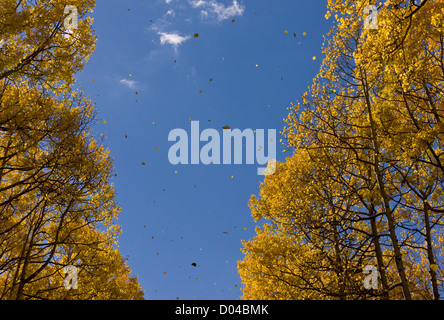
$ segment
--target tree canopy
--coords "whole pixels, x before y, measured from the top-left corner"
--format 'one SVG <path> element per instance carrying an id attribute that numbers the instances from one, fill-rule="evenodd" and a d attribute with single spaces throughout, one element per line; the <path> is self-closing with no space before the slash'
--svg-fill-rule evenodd
<path id="1" fill-rule="evenodd" d="M 250 206 L 255 220 L 268 219 L 255 238 L 244 243 L 245 259 L 237 264 L 243 283 L 243 299 L 439 299 L 443 293 L 443 154 L 443 127 L 444 113 L 442 97 L 444 70 L 442 62 L 444 42 L 443 16 L 444 2 L 440 0 L 419 1 L 388 0 L 377 4 L 377 29 L 367 28 L 365 8 L 371 3 L 361 0 L 329 0 L 326 18 L 335 17 L 335 24 L 325 38 L 323 63 L 308 92 L 303 95 L 302 102 L 292 106 L 284 132 L 285 142 L 293 154 L 262 182 L 259 197 L 252 196 Z M 363 269 L 368 265 L 375 265 L 379 273 L 377 289 L 367 289 L 363 286 L 366 275 Z"/>
<path id="2" fill-rule="evenodd" d="M 94 48 L 95 38 L 92 26 L 92 19 L 86 15 L 93 10 L 94 1 L 25 1 L 5 0 L 0 7 L 0 255 L 0 299 L 143 299 L 143 292 L 117 247 L 117 238 L 121 231 L 116 222 L 121 209 L 115 200 L 115 191 L 110 181 L 113 168 L 110 153 L 90 132 L 95 119 L 95 105 L 85 97 L 84 93 L 73 89 L 75 72 L 80 71 Z M 78 288 L 67 290 L 64 285 L 65 274 L 64 268 L 71 265 L 77 268 Z M 63 26 L 68 14 L 64 10 L 67 5 L 76 6 L 78 20 L 77 29 L 67 30 Z"/>

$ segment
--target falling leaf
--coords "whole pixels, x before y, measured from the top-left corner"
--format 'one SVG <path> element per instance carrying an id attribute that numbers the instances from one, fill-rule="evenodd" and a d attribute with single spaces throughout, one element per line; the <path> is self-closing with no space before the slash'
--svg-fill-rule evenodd
<path id="1" fill-rule="evenodd" d="M 316 56 L 312 56 L 314 57 L 311 59 L 316 60 Z"/>
<path id="2" fill-rule="evenodd" d="M 229 129 L 230 129 L 230 126 L 227 125 L 223 127 L 224 130 Z"/>
<path id="3" fill-rule="evenodd" d="M 193 262 L 191 265 L 194 267 L 198 266 L 197 265 L 197 264 Z"/>
<path id="4" fill-rule="evenodd" d="M 145 164 L 145 162 L 142 162 L 143 167 Z"/>
<path id="5" fill-rule="evenodd" d="M 136 90 L 135 94 L 137 95 L 138 93 Z"/>
<path id="6" fill-rule="evenodd" d="M 166 274 L 166 272 L 165 270 L 163 274 Z"/>
<path id="7" fill-rule="evenodd" d="M 199 93 L 202 93 L 202 90 L 200 90 Z"/>
<path id="8" fill-rule="evenodd" d="M 108 121 L 104 120 L 104 124 L 107 124 L 107 122 Z"/>
<path id="9" fill-rule="evenodd" d="M 288 34 L 288 31 L 286 30 L 283 32 L 286 34 Z"/>
<path id="10" fill-rule="evenodd" d="M 211 77 L 209 81 L 212 82 L 213 80 Z"/>
<path id="11" fill-rule="evenodd" d="M 296 33 L 293 33 L 293 34 L 296 39 Z"/>
<path id="12" fill-rule="evenodd" d="M 307 35 L 306 32 L 303 32 L 303 35 L 306 36 Z"/>
<path id="13" fill-rule="evenodd" d="M 193 37 L 198 38 L 199 36 L 199 34 L 197 33 L 193 35 L 195 36 Z"/>
<path id="14" fill-rule="evenodd" d="M 234 19 L 230 22 L 234 23 L 235 21 L 235 19 Z"/>
<path id="15" fill-rule="evenodd" d="M 155 151 L 159 150 L 157 149 L 159 148 L 155 148 Z"/>
<path id="16" fill-rule="evenodd" d="M 224 231 L 224 232 L 222 233 L 227 234 L 229 233 Z"/>

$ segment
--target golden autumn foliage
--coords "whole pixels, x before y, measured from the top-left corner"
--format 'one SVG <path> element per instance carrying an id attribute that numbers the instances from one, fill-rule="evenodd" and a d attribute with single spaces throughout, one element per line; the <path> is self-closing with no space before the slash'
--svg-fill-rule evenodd
<path id="1" fill-rule="evenodd" d="M 245 259 L 237 264 L 243 283 L 243 299 L 439 299 L 444 294 L 443 253 L 444 230 L 443 225 L 444 149 L 443 140 L 444 126 L 443 89 L 444 69 L 442 63 L 444 43 L 444 0 L 420 1 L 387 0 L 378 4 L 378 29 L 364 28 L 364 9 L 370 2 L 358 0 L 329 0 L 327 17 L 335 16 L 336 22 L 325 39 L 324 48 L 325 57 L 320 72 L 301 103 L 293 106 L 284 133 L 288 146 L 294 150 L 293 155 L 278 165 L 276 172 L 261 184 L 260 197 L 252 196 L 250 206 L 256 222 L 262 218 L 271 221 L 257 230 L 257 237 L 244 243 Z M 379 272 L 378 289 L 365 289 L 363 268 L 368 265 L 375 265 Z"/>
<path id="2" fill-rule="evenodd" d="M 28 83 L 31 87 L 36 86 L 58 93 L 68 91 L 75 80 L 73 75 L 82 69 L 85 62 L 94 49 L 96 37 L 94 35 L 92 27 L 93 19 L 87 15 L 95 6 L 95 0 L 74 0 L 70 1 L 58 0 L 41 1 L 33 0 L 20 1 L 14 0 L 2 0 L 0 7 L 0 80 L 6 79 L 8 83 Z M 64 26 L 66 15 L 64 9 L 68 5 L 77 7 L 78 24 L 76 29 L 70 31 L 70 36 Z"/>
<path id="3" fill-rule="evenodd" d="M 94 1 L 70 1 L 68 5 L 76 5 L 79 15 L 79 27 L 66 37 L 63 27 L 65 1 L 15 1 L 5 0 L 0 5 L 0 123 L 0 299 L 143 299 L 143 291 L 116 246 L 120 228 L 115 222 L 121 210 L 115 199 L 115 192 L 110 180 L 113 168 L 109 152 L 91 135 L 90 128 L 95 119 L 95 107 L 81 92 L 71 90 L 74 79 L 73 74 L 80 70 L 94 47 L 95 38 L 91 28 L 92 20 L 85 15 L 93 8 Z M 78 288 L 66 290 L 63 283 L 66 275 L 63 270 L 68 264 L 78 268 Z"/>

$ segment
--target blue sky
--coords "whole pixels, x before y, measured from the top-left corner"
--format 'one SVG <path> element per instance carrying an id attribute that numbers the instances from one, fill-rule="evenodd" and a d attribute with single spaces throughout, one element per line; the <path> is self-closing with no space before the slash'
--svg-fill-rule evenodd
<path id="1" fill-rule="evenodd" d="M 104 144 L 111 149 L 116 175 L 113 180 L 122 212 L 118 221 L 123 230 L 118 245 L 134 274 L 138 274 L 147 299 L 239 299 L 241 283 L 236 268 L 237 261 L 243 259 L 241 240 L 253 239 L 255 225 L 248 207 L 249 196 L 258 193 L 263 176 L 257 176 L 257 164 L 225 165 L 171 165 L 168 159 L 168 150 L 174 143 L 167 140 L 170 130 L 181 128 L 190 133 L 191 120 L 200 122 L 200 131 L 208 128 L 217 129 L 222 137 L 223 126 L 242 129 L 277 129 L 277 159 L 282 162 L 288 154 L 281 152 L 284 148 L 279 142 L 290 103 L 298 99 L 318 72 L 322 57 L 321 49 L 323 37 L 330 27 L 331 20 L 325 20 L 326 1 L 278 0 L 165 0 L 133 1 L 98 0 L 93 16 L 97 40 L 96 49 L 82 72 L 77 74 L 78 84 L 97 105 L 99 121 L 94 128 L 95 136 L 105 136 Z"/>

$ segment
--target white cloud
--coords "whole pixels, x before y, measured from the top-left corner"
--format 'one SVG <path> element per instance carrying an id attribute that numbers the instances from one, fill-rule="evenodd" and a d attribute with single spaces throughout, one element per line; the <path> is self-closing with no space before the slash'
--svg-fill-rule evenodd
<path id="1" fill-rule="evenodd" d="M 131 89 L 135 89 L 137 84 L 137 82 L 133 80 L 123 79 L 119 81 L 121 82 L 120 83 L 125 85 L 129 87 Z"/>
<path id="2" fill-rule="evenodd" d="M 176 33 L 170 33 L 160 32 L 158 33 L 160 36 L 160 41 L 161 45 L 170 44 L 171 44 L 176 50 L 178 46 L 189 39 L 190 39 L 190 36 L 187 36 L 183 37 Z"/>
<path id="3" fill-rule="evenodd" d="M 175 11 L 173 10 L 168 10 L 165 14 L 164 16 L 166 17 L 166 16 L 170 15 L 174 17 L 175 17 Z"/>
<path id="4" fill-rule="evenodd" d="M 207 5 L 207 2 L 203 0 L 191 0 L 191 5 L 195 8 L 201 7 Z"/>
<path id="5" fill-rule="evenodd" d="M 218 21 L 222 21 L 233 17 L 242 15 L 246 7 L 238 4 L 237 0 L 233 0 L 232 4 L 229 6 L 225 6 L 224 4 L 220 3 L 215 0 L 188 0 L 193 8 L 201 8 L 201 14 L 202 18 L 209 18 L 213 15 Z"/>

